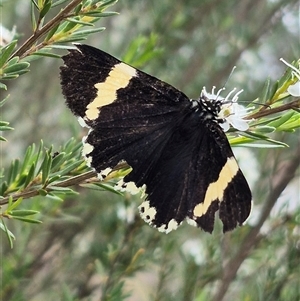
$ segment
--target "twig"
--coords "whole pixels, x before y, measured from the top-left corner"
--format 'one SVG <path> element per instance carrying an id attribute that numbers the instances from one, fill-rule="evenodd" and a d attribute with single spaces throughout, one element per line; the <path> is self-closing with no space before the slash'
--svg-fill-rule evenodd
<path id="1" fill-rule="evenodd" d="M 56 188 L 54 187 L 67 187 L 79 184 L 85 181 L 86 180 L 96 176 L 96 172 L 90 171 L 83 174 L 67 179 L 56 184 L 50 185 L 42 189 L 46 191 L 46 192 L 50 192 Z M 3 205 L 8 204 L 9 198 L 12 198 L 13 203 L 14 202 L 20 198 L 26 199 L 29 198 L 39 195 L 39 189 L 35 186 L 33 190 L 19 192 L 6 197 L 1 199 L 0 202 L 0 206 Z"/>
<path id="2" fill-rule="evenodd" d="M 105 282 L 103 286 L 102 287 L 102 295 L 100 299 L 102 301 L 106 301 L 110 299 L 108 293 L 113 285 L 116 285 L 121 279 L 124 275 L 126 271 L 122 272 L 118 271 L 122 262 L 122 259 L 124 259 L 124 254 L 129 251 L 128 250 L 129 242 L 134 231 L 136 230 L 135 223 L 131 224 L 128 224 L 126 228 L 125 229 L 123 238 L 119 246 L 118 251 L 115 255 L 113 259 L 110 261 L 108 274 Z"/>
<path id="3" fill-rule="evenodd" d="M 284 111 L 292 109 L 299 109 L 300 107 L 300 99 L 298 99 L 296 100 L 286 104 L 281 105 L 281 106 L 269 109 L 265 109 L 265 110 L 254 113 L 246 117 L 246 119 L 256 119 L 270 115 Z"/>
<path id="4" fill-rule="evenodd" d="M 69 13 L 83 0 L 74 0 L 69 4 L 59 13 L 51 20 L 47 23 L 41 28 L 36 30 L 24 43 L 12 56 L 13 57 L 20 56 L 18 57 L 22 58 L 26 56 L 28 51 L 33 44 L 42 36 L 48 32 L 63 20 L 68 17 L 69 17 Z"/>
<path id="5" fill-rule="evenodd" d="M 56 183 L 54 183 L 44 188 L 40 187 L 37 190 L 37 186 L 32 187 L 33 189 L 29 191 L 24 190 L 24 191 L 10 195 L 1 199 L 0 202 L 0 206 L 8 204 L 9 200 L 10 196 L 11 197 L 13 202 L 17 201 L 20 198 L 27 199 L 36 196 L 40 194 L 39 191 L 42 188 L 44 191 L 49 192 L 55 190 L 55 187 L 68 187 L 78 185 L 83 183 L 89 179 L 93 178 L 97 176 L 97 173 L 93 171 L 89 171 L 84 173 L 77 176 L 72 177 L 60 182 Z M 112 171 L 115 171 L 121 169 L 127 168 L 130 166 L 125 163 L 119 163 L 118 165 L 114 167 Z M 100 180 L 98 178 L 93 182 L 99 182 Z"/>

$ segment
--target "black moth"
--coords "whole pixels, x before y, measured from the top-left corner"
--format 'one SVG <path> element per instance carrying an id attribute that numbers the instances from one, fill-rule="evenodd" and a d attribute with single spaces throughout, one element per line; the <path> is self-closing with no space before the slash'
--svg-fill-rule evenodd
<path id="1" fill-rule="evenodd" d="M 61 67 L 61 81 L 62 89 L 68 107 L 79 119 L 81 124 L 90 128 L 88 136 L 83 139 L 84 144 L 83 153 L 89 166 L 96 170 L 100 178 L 106 176 L 112 168 L 122 161 L 126 161 L 133 169 L 119 184 L 120 188 L 145 187 L 146 198 L 139 208 L 142 218 L 151 225 L 166 233 L 175 229 L 186 219 L 188 223 L 199 227 L 208 232 L 213 232 L 215 214 L 219 209 L 219 216 L 223 224 L 223 232 L 228 231 L 243 223 L 251 212 L 251 191 L 237 163 L 225 134 L 219 124 L 224 121 L 218 117 L 223 99 L 213 99 L 202 93 L 198 100 L 191 100 L 184 94 L 172 86 L 126 64 L 104 52 L 87 45 L 76 45 L 77 49 L 63 57 L 65 65 Z"/>

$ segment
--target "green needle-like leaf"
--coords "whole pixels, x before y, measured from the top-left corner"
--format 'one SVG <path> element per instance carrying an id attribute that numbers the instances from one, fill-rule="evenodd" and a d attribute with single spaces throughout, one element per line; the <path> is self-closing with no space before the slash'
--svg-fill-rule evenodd
<path id="1" fill-rule="evenodd" d="M 11 55 L 14 50 L 15 47 L 17 43 L 17 40 L 15 40 L 13 41 L 4 47 L 0 50 L 0 68 L 2 68 L 7 61 L 8 59 Z"/>

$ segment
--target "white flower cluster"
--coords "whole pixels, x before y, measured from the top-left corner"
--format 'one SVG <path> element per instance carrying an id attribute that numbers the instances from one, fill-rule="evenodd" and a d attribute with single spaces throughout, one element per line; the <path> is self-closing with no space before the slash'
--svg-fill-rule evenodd
<path id="1" fill-rule="evenodd" d="M 6 28 L 1 24 L 0 25 L 0 46 L 3 47 L 10 43 L 13 39 L 15 37 L 16 31 L 16 27 L 14 26 L 11 31 Z"/>
<path id="2" fill-rule="evenodd" d="M 219 124 L 225 132 L 229 130 L 230 125 L 240 131 L 246 131 L 249 127 L 248 122 L 250 121 L 243 118 L 248 114 L 248 111 L 253 108 L 247 108 L 237 103 L 238 97 L 243 91 L 243 90 L 236 92 L 236 88 L 229 92 L 227 96 L 224 98 L 220 96 L 221 91 L 225 90 L 225 88 L 220 89 L 215 95 L 215 87 L 213 87 L 211 93 L 207 92 L 205 86 L 201 92 L 207 97 L 212 100 L 218 100 L 222 102 L 221 110 L 218 115 L 219 118 L 224 119 L 224 122 Z M 234 92 L 234 95 L 231 99 L 231 97 Z"/>

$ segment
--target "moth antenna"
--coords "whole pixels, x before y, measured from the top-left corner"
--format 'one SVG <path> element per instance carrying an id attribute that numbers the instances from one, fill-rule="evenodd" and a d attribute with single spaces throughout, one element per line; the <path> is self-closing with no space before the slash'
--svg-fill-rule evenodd
<path id="1" fill-rule="evenodd" d="M 218 90 L 217 94 L 216 95 L 216 99 L 217 101 L 219 97 L 222 91 L 223 91 L 227 88 L 225 88 L 233 73 L 236 68 L 236 66 L 233 66 L 233 67 L 231 71 L 222 88 Z M 237 89 L 235 87 L 226 97 L 224 101 L 222 101 L 222 103 L 226 103 L 227 101 L 227 103 L 232 102 L 235 100 L 236 96 L 238 96 L 243 90 L 242 90 L 236 94 L 237 95 L 232 99 L 234 100 L 229 101 L 228 99 L 231 94 Z M 214 94 L 215 86 L 214 86 L 212 90 L 212 94 Z"/>
<path id="2" fill-rule="evenodd" d="M 234 70 L 235 72 L 236 66 L 233 66 L 233 67 L 230 73 L 223 86 L 223 88 L 224 90 L 227 84 L 231 78 L 233 74 Z"/>

